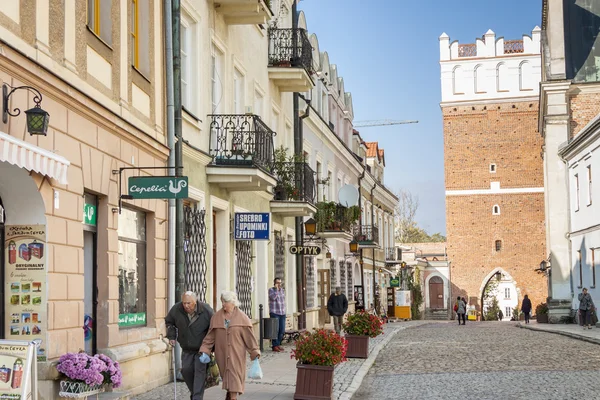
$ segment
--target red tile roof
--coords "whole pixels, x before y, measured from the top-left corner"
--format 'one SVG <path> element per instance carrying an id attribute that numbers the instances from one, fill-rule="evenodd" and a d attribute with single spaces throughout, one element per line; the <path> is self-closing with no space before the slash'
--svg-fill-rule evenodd
<path id="1" fill-rule="evenodd" d="M 366 142 L 367 150 L 367 157 L 377 157 L 378 155 L 378 142 Z"/>

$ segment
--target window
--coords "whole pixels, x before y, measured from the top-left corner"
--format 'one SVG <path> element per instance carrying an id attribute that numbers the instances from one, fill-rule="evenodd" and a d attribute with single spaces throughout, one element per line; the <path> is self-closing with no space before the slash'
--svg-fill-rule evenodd
<path id="1" fill-rule="evenodd" d="M 520 89 L 521 91 L 528 90 L 533 90 L 533 84 L 535 81 L 535 77 L 533 73 L 531 64 L 527 61 L 525 61 L 520 64 L 519 69 L 519 77 Z"/>
<path id="2" fill-rule="evenodd" d="M 211 60 L 212 67 L 211 76 L 211 91 L 212 113 L 218 114 L 220 110 L 220 106 L 222 101 L 222 79 L 221 81 L 222 73 L 222 54 L 219 50 L 215 48 Z"/>
<path id="3" fill-rule="evenodd" d="M 262 119 L 263 113 L 263 107 L 264 97 L 262 93 L 257 90 L 255 90 L 254 105 L 254 114 L 260 116 Z"/>
<path id="4" fill-rule="evenodd" d="M 181 16 L 180 36 L 181 36 L 180 46 L 181 56 L 181 90 L 182 104 L 184 108 L 193 113 L 197 113 L 195 102 L 196 95 L 195 77 L 199 75 L 197 65 L 194 56 L 195 52 L 192 46 L 196 41 L 194 40 L 196 28 L 195 22 L 182 11 Z"/>
<path id="5" fill-rule="evenodd" d="M 588 187 L 587 200 L 587 204 L 588 206 L 592 204 L 592 166 L 588 164 L 587 169 Z"/>
<path id="6" fill-rule="evenodd" d="M 511 297 L 511 293 L 510 288 L 505 288 L 504 291 L 504 298 L 506 299 L 510 299 Z"/>
<path id="7" fill-rule="evenodd" d="M 484 69 L 482 65 L 479 65 L 475 67 L 474 72 L 474 82 L 475 86 L 474 91 L 476 93 L 485 93 L 485 80 Z"/>
<path id="8" fill-rule="evenodd" d="M 90 30 L 103 41 L 110 46 L 112 45 L 112 18 L 111 14 L 112 0 L 87 0 L 87 25 Z"/>
<path id="9" fill-rule="evenodd" d="M 494 163 L 490 164 L 489 171 L 491 173 L 496 173 L 496 164 L 492 164 Z"/>
<path id="10" fill-rule="evenodd" d="M 317 161 L 316 164 L 316 172 L 317 180 L 319 181 L 323 179 L 322 174 L 322 166 L 321 162 Z M 318 183 L 317 186 L 317 201 L 321 201 L 322 199 L 323 187 L 324 185 Z"/>
<path id="11" fill-rule="evenodd" d="M 506 64 L 502 63 L 499 63 L 496 69 L 496 76 L 497 90 L 498 92 L 502 92 L 509 91 L 508 80 L 508 68 Z"/>
<path id="12" fill-rule="evenodd" d="M 574 176 L 575 196 L 575 203 L 574 207 L 575 211 L 579 211 L 580 197 L 579 185 L 579 181 L 578 174 L 575 174 Z"/>
<path id="13" fill-rule="evenodd" d="M 578 256 L 577 263 L 578 261 L 579 279 L 579 286 L 577 287 L 582 288 L 583 286 L 583 274 L 582 261 L 582 257 L 581 250 L 578 250 L 577 253 L 577 258 Z"/>
<path id="14" fill-rule="evenodd" d="M 493 208 L 493 215 L 500 215 L 500 209 L 499 205 L 494 205 Z"/>
<path id="15" fill-rule="evenodd" d="M 131 0 L 131 13 L 132 17 L 131 24 L 131 50 L 132 64 L 134 68 L 147 77 L 150 77 L 150 62 L 149 58 L 150 48 L 149 44 L 150 36 L 150 31 L 149 27 L 150 19 L 150 6 L 149 1 Z"/>
<path id="16" fill-rule="evenodd" d="M 235 114 L 244 114 L 245 98 L 244 100 L 245 84 L 245 78 L 243 74 L 236 68 L 234 68 L 233 84 L 233 108 Z"/>
<path id="17" fill-rule="evenodd" d="M 511 307 L 507 306 L 506 308 L 505 306 L 505 312 L 504 317 L 506 318 L 510 318 L 512 315 L 512 311 Z"/>
<path id="18" fill-rule="evenodd" d="M 119 265 L 119 326 L 146 325 L 146 217 L 145 213 L 131 209 L 123 208 L 118 217 Z"/>
<path id="19" fill-rule="evenodd" d="M 453 87 L 453 94 L 464 94 L 464 89 L 463 85 L 464 83 L 464 79 L 463 68 L 459 66 L 458 66 L 454 68 L 453 73 L 452 81 Z"/>
<path id="20" fill-rule="evenodd" d="M 502 241 L 500 240 L 496 240 L 495 243 L 495 250 L 497 251 L 501 251 L 502 247 Z"/>
<path id="21" fill-rule="evenodd" d="M 595 287 L 596 285 L 595 259 L 595 249 L 590 249 L 591 259 L 591 272 L 592 280 L 591 287 Z"/>

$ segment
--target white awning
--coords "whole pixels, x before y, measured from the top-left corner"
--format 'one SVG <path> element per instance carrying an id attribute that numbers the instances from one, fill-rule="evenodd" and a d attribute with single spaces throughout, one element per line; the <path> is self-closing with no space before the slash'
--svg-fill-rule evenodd
<path id="1" fill-rule="evenodd" d="M 70 163 L 67 159 L 63 157 L 41 148 L 13 137 L 6 133 L 0 131 L 0 161 L 9 163 L 16 166 L 56 179 L 60 184 L 68 184 L 67 174 L 67 170 Z"/>

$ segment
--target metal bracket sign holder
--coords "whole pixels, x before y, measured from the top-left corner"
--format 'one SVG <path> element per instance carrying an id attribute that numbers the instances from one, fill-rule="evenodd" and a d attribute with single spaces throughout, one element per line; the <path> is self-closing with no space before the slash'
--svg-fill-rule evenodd
<path id="1" fill-rule="evenodd" d="M 119 196 L 118 211 L 121 215 L 122 205 L 122 199 L 131 200 L 135 198 L 128 194 L 122 194 L 122 172 L 125 170 L 155 170 L 160 169 L 164 170 L 173 169 L 183 169 L 183 167 L 171 167 L 165 166 L 167 167 L 122 167 L 117 170 L 112 170 L 112 175 L 119 175 L 118 181 L 119 191 Z M 112 212 L 117 212 L 114 208 Z M 176 176 L 168 176 L 174 178 Z"/>

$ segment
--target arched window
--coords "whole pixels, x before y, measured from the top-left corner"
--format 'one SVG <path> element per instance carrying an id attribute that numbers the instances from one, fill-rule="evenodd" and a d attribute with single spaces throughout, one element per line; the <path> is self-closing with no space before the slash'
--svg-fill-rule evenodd
<path id="1" fill-rule="evenodd" d="M 494 205 L 492 211 L 493 215 L 500 215 L 500 209 L 499 205 Z"/>
<path id="2" fill-rule="evenodd" d="M 519 83 L 521 91 L 526 90 L 532 90 L 533 88 L 534 78 L 531 65 L 528 61 L 523 61 L 519 67 Z"/>
<path id="3" fill-rule="evenodd" d="M 500 63 L 497 65 L 496 72 L 497 90 L 498 92 L 507 91 L 509 90 L 508 77 L 508 68 L 505 63 Z"/>
<path id="4" fill-rule="evenodd" d="M 495 249 L 496 251 L 500 251 L 502 248 L 502 241 L 500 240 L 496 240 L 495 243 Z"/>
<path id="5" fill-rule="evenodd" d="M 474 70 L 474 92 L 477 93 L 486 93 L 485 82 L 484 69 L 482 65 L 477 65 Z"/>
<path id="6" fill-rule="evenodd" d="M 464 79 L 463 68 L 460 66 L 458 66 L 454 68 L 453 73 L 453 94 L 464 94 Z"/>

